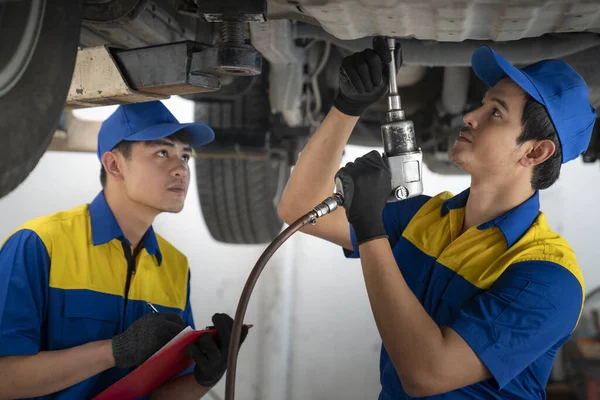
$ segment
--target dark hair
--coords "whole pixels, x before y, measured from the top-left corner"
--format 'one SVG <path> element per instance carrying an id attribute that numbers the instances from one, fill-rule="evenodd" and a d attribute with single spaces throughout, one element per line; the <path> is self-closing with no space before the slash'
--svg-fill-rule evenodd
<path id="1" fill-rule="evenodd" d="M 193 140 L 191 135 L 183 130 L 181 130 L 165 138 L 170 140 L 176 142 L 188 145 L 192 144 Z M 114 150 L 122 154 L 124 158 L 129 159 L 131 156 L 131 150 L 134 143 L 137 143 L 137 141 L 129 141 L 123 140 L 115 146 Z M 102 164 L 100 174 L 100 182 L 103 188 L 105 188 L 107 180 L 107 173 Z M 152 142 L 150 141 L 144 141 L 147 144 Z"/>
<path id="2" fill-rule="evenodd" d="M 552 156 L 542 163 L 534 167 L 531 182 L 533 190 L 541 190 L 546 189 L 553 185 L 559 177 L 562 163 L 562 150 L 558 135 L 553 123 L 545 107 L 534 99 L 527 93 L 522 118 L 523 131 L 517 140 L 517 145 L 532 140 L 551 140 L 554 144 L 556 149 Z"/>

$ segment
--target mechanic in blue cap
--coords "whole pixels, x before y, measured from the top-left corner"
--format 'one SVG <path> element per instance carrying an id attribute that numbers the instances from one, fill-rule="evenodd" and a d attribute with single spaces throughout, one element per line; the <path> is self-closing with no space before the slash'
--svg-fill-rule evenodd
<path id="1" fill-rule="evenodd" d="M 152 229 L 152 222 L 161 212 L 176 213 L 182 210 L 190 182 L 189 164 L 193 148 L 211 142 L 215 135 L 210 127 L 201 123 L 181 124 L 160 101 L 121 105 L 103 124 L 98 135 L 98 157 L 102 163 L 101 178 L 103 189 L 91 203 L 27 222 L 7 239 L 0 251 L 0 398 L 77 399 L 92 398 L 139 366 L 187 326 L 194 328 L 190 299 L 190 272 L 186 257 Z M 220 380 L 225 372 L 232 320 L 227 314 L 215 314 L 212 319 L 217 331 L 217 341 L 209 334 L 202 335 L 187 349 L 197 364 L 151 394 L 153 399 L 198 399 Z"/>
<path id="2" fill-rule="evenodd" d="M 561 60 L 544 60 L 519 70 L 488 47 L 480 47 L 472 55 L 472 69 L 489 87 L 479 107 L 464 115 L 464 124 L 448 157 L 472 178 L 470 188 L 455 196 L 446 191 L 432 198 L 425 195 L 394 203 L 385 204 L 391 190 L 390 171 L 376 150 L 343 167 L 338 173 L 347 188 L 353 184 L 354 194 L 344 202 L 345 212 L 338 210 L 315 225 L 304 231 L 342 246 L 347 257 L 360 257 L 370 303 L 383 344 L 380 361 L 381 400 L 419 397 L 453 399 L 545 399 L 545 389 L 558 348 L 567 340 L 578 322 L 584 299 L 583 276 L 573 251 L 564 238 L 551 230 L 540 208 L 539 191 L 550 187 L 558 178 L 562 164 L 577 158 L 588 146 L 597 114 L 588 101 L 589 88 L 575 70 Z M 342 63 L 341 86 L 333 107 L 300 156 L 279 205 L 279 213 L 288 224 L 330 195 L 346 142 L 363 110 L 387 94 L 387 65 L 391 57 L 385 41 L 376 38 L 373 48 L 348 56 Z"/>

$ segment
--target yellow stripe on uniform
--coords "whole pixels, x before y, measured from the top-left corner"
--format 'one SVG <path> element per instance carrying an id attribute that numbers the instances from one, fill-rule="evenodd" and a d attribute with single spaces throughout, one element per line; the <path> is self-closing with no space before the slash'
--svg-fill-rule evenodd
<path id="1" fill-rule="evenodd" d="M 45 245 L 51 260 L 49 287 L 66 290 L 83 289 L 120 296 L 124 296 L 127 273 L 127 263 L 123 253 L 121 242 L 115 239 L 105 244 L 94 246 L 92 242 L 91 226 L 87 205 L 32 220 L 23 225 L 20 229 L 28 229 L 36 232 Z M 157 265 L 155 259 L 144 250 L 138 256 L 135 274 L 132 276 L 129 299 L 148 301 L 157 305 L 182 309 L 186 307 L 188 270 L 186 257 L 175 249 L 169 242 L 157 235 L 163 259 L 161 266 Z"/>
<path id="2" fill-rule="evenodd" d="M 439 263 L 452 270 L 480 289 L 488 289 L 510 265 L 525 261 L 549 261 L 562 266 L 575 276 L 584 291 L 584 279 L 574 253 L 565 239 L 551 230 L 544 214 L 540 212 L 533 224 L 511 248 L 507 249 L 506 242 L 500 229 L 495 226 L 485 230 L 480 230 L 476 227 L 472 227 L 461 236 L 460 241 L 456 241 L 461 229 L 464 218 L 464 208 L 451 210 L 445 217 L 441 217 L 440 212 L 443 202 L 453 196 L 448 192 L 444 192 L 430 200 L 416 213 L 402 235 L 424 253 L 437 259 Z"/>

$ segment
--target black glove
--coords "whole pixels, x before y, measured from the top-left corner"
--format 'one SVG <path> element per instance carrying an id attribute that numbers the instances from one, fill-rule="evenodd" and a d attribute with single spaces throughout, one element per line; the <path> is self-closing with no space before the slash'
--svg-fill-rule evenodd
<path id="1" fill-rule="evenodd" d="M 385 38 L 378 36 L 373 39 L 373 49 L 367 49 L 344 58 L 339 73 L 339 90 L 333 104 L 338 110 L 348 115 L 360 116 L 366 108 L 380 100 L 389 90 L 389 64 L 391 60 L 390 50 Z M 399 68 L 401 63 L 400 46 L 396 45 L 395 52 L 396 68 Z"/>
<path id="2" fill-rule="evenodd" d="M 341 168 L 336 175 L 342 182 L 344 197 L 343 205 L 346 210 L 347 219 L 354 228 L 358 244 L 374 239 L 387 236 L 383 223 L 382 214 L 388 198 L 391 192 L 391 172 L 378 151 L 374 150 L 352 162 L 347 163 L 345 167 Z"/>
<path id="3" fill-rule="evenodd" d="M 140 365 L 166 344 L 184 329 L 186 325 L 182 318 L 177 314 L 172 312 L 149 313 L 136 320 L 124 333 L 112 337 L 112 346 L 116 367 L 121 368 L 131 368 Z"/>
<path id="4" fill-rule="evenodd" d="M 212 318 L 213 323 L 217 332 L 215 339 L 211 333 L 202 334 L 197 338 L 195 342 L 186 347 L 187 352 L 196 364 L 194 371 L 194 376 L 199 385 L 206 387 L 211 387 L 218 383 L 226 371 L 228 360 L 228 354 L 233 324 L 233 319 L 226 314 L 214 314 Z M 248 332 L 248 327 L 244 325 L 242 328 L 240 346 L 244 341 Z"/>

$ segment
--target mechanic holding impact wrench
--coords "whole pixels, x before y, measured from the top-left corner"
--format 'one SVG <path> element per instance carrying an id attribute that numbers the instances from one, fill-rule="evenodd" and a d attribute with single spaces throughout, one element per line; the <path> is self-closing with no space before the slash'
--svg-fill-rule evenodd
<path id="1" fill-rule="evenodd" d="M 596 114 L 588 100 L 589 91 L 585 82 L 570 66 L 559 60 L 544 60 L 519 70 L 487 46 L 478 48 L 472 56 L 472 69 L 490 87 L 478 108 L 467 113 L 455 143 L 448 155 L 452 161 L 471 176 L 471 187 L 455 197 L 446 191 L 434 197 L 419 195 L 400 201 L 388 201 L 392 191 L 390 165 L 376 150 L 339 169 L 343 150 L 361 113 L 388 93 L 388 66 L 393 58 L 385 39 L 377 37 L 372 48 L 345 57 L 340 70 L 340 88 L 333 107 L 303 151 L 285 189 L 279 208 L 280 216 L 289 224 L 332 193 L 334 180 L 337 176 L 343 189 L 345 214 L 339 209 L 303 231 L 342 246 L 347 257 L 360 257 L 372 311 L 383 342 L 380 367 L 382 389 L 379 400 L 404 399 L 413 397 L 542 399 L 557 350 L 569 337 L 577 323 L 583 305 L 584 281 L 573 251 L 563 238 L 551 230 L 539 208 L 539 190 L 548 188 L 557 180 L 562 164 L 578 157 L 588 146 Z"/>

